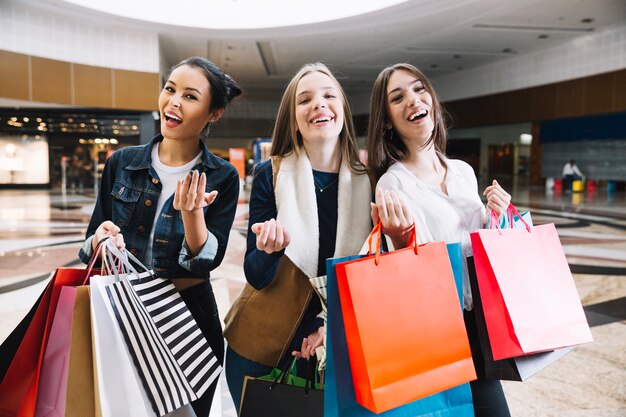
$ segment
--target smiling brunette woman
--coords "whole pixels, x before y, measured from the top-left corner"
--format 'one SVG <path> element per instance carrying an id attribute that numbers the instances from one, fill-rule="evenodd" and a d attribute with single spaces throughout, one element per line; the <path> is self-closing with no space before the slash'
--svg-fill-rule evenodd
<path id="1" fill-rule="evenodd" d="M 250 200 L 250 214 L 244 270 L 248 283 L 232 307 L 226 318 L 225 336 L 227 340 L 226 377 L 234 403 L 239 410 L 244 376 L 262 376 L 294 356 L 309 358 L 323 342 L 325 329 L 318 315 L 322 311 L 321 303 L 307 279 L 326 274 L 325 262 L 327 258 L 358 253 L 371 228 L 370 212 L 371 190 L 370 180 L 358 158 L 351 112 L 341 86 L 326 66 L 318 63 L 303 66 L 289 83 L 282 97 L 273 134 L 272 159 L 256 166 Z"/>
<path id="2" fill-rule="evenodd" d="M 161 120 L 161 134 L 145 145 L 129 147 L 117 151 L 110 157 L 105 166 L 95 208 L 86 233 L 86 240 L 79 254 L 82 261 L 87 263 L 99 241 L 109 235 L 119 248 L 126 248 L 140 259 L 160 277 L 171 279 L 219 360 L 223 363 L 224 345 L 217 306 L 209 279 L 211 271 L 222 263 L 235 213 L 239 189 L 238 173 L 232 165 L 212 154 L 202 140 L 208 135 L 210 126 L 221 118 L 226 107 L 231 100 L 242 93 L 238 84 L 210 61 L 197 57 L 184 60 L 173 68 L 159 97 L 158 103 Z M 201 397 L 192 403 L 197 417 L 208 417 L 217 381 Z"/>
<path id="3" fill-rule="evenodd" d="M 387 229 L 396 249 L 405 246 L 414 223 L 419 242 L 443 241 L 450 243 L 461 242 L 465 256 L 471 256 L 470 233 L 484 227 L 487 215 L 478 193 L 478 184 L 473 169 L 466 163 L 460 160 L 449 159 L 445 156 L 446 134 L 443 109 L 431 84 L 421 71 L 409 64 L 396 64 L 383 70 L 375 82 L 371 97 L 370 118 L 368 133 L 368 149 L 369 165 L 380 178 L 377 185 L 383 192 L 376 192 L 377 205 L 385 206 L 386 201 L 389 212 L 394 213 L 403 220 L 395 230 Z M 485 379 L 480 365 L 482 361 L 473 316 L 470 312 L 473 307 L 467 264 L 463 264 L 463 290 L 466 326 L 479 379 L 470 383 L 473 396 L 476 417 L 505 417 L 510 415 L 505 397 L 499 381 Z M 487 199 L 487 206 L 499 215 L 505 213 L 511 197 L 494 181 L 483 192 Z"/>

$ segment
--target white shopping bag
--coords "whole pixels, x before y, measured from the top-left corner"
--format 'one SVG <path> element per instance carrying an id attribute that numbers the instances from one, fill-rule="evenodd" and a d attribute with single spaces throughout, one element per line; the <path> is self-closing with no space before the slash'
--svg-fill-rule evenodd
<path id="1" fill-rule="evenodd" d="M 114 276 L 93 276 L 90 281 L 91 287 L 90 296 L 94 354 L 94 364 L 101 416 L 106 417 L 153 417 L 157 414 L 153 410 L 145 390 L 141 384 L 141 380 L 132 361 L 132 357 L 126 346 L 105 289 L 105 286 L 120 280 Z"/>

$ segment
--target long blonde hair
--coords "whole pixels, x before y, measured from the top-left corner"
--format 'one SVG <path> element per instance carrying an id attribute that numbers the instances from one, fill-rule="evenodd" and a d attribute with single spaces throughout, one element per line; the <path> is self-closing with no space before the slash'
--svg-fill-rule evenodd
<path id="1" fill-rule="evenodd" d="M 296 92 L 299 81 L 307 75 L 313 72 L 319 72 L 328 76 L 334 83 L 343 102 L 344 120 L 344 125 L 339 135 L 341 154 L 342 160 L 346 159 L 351 170 L 357 174 L 365 173 L 365 168 L 361 163 L 358 157 L 355 132 L 350 107 L 342 87 L 327 66 L 321 63 L 310 63 L 302 66 L 286 87 L 282 97 L 278 111 L 272 136 L 272 142 L 271 155 L 283 157 L 293 152 L 298 154 L 303 146 L 303 140 L 298 130 L 295 112 L 296 102 Z"/>

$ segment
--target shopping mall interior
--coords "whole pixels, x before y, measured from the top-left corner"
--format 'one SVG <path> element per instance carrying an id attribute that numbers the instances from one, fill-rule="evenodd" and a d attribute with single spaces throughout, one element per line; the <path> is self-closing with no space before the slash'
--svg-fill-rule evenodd
<path id="1" fill-rule="evenodd" d="M 203 2 L 51 0 L 0 0 L 0 342 L 5 339 L 34 303 L 55 268 L 82 266 L 78 258 L 105 162 L 119 148 L 147 143 L 159 133 L 160 121 L 157 100 L 170 68 L 189 56 L 201 56 L 211 60 L 239 82 L 244 92 L 212 128 L 206 144 L 212 152 L 237 166 L 241 182 L 239 203 L 224 262 L 211 276 L 222 319 L 246 282 L 242 266 L 245 250 L 252 168 L 269 156 L 273 128 L 282 93 L 294 73 L 306 62 L 325 62 L 337 76 L 350 102 L 359 146 L 365 148 L 371 89 L 378 73 L 389 64 L 406 61 L 420 68 L 431 80 L 447 112 L 448 138 L 446 154 L 471 164 L 482 188 L 496 178 L 510 193 L 518 209 L 531 212 L 534 224 L 555 223 L 595 341 L 583 345 L 526 382 L 503 382 L 513 417 L 601 417 L 626 416 L 626 9 L 625 0 L 409 0 L 282 2 L 275 0 L 260 2 L 227 1 Z M 227 386 L 222 376 L 211 416 L 236 416 Z M 574 190 L 562 182 L 562 167 L 573 158 L 583 174 Z"/>

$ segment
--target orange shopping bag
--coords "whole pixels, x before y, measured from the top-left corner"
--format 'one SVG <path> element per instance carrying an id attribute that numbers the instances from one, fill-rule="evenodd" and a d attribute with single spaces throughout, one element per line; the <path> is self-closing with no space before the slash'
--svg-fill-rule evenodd
<path id="1" fill-rule="evenodd" d="M 494 360 L 499 360 L 576 345 L 592 341 L 592 337 L 555 225 L 551 223 L 532 227 L 507 229 L 484 229 L 471 234 L 471 238 L 476 274 L 490 342 Z M 512 204 L 508 210 L 519 214 Z"/>
<path id="2" fill-rule="evenodd" d="M 475 372 L 451 266 L 445 242 L 434 242 L 417 246 L 414 233 L 409 247 L 380 256 L 380 227 L 376 226 L 370 236 L 370 249 L 372 238 L 376 238 L 376 255 L 342 263 L 335 265 L 350 362 L 357 402 L 377 414 L 476 379 Z"/>

